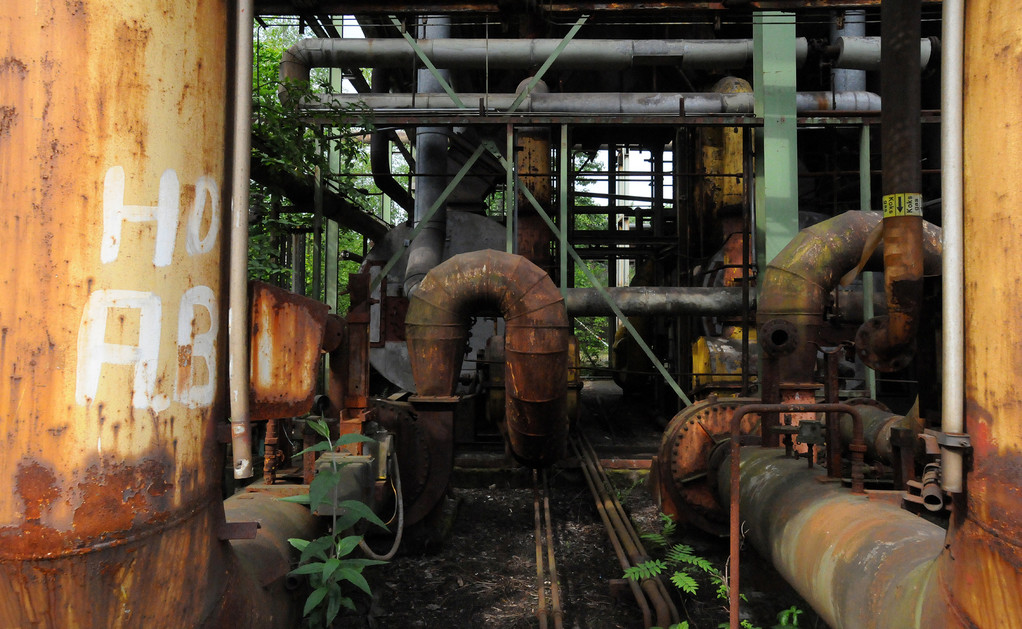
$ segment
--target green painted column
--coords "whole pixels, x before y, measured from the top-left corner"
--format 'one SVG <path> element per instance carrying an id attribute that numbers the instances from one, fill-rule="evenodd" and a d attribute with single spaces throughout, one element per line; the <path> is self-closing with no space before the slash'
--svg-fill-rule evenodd
<path id="1" fill-rule="evenodd" d="M 753 19 L 755 114 L 763 119 L 763 126 L 755 132 L 756 147 L 755 200 L 756 224 L 757 264 L 761 276 L 767 265 L 798 232 L 798 175 L 797 171 L 795 18 L 793 13 L 765 11 L 755 13 Z"/>

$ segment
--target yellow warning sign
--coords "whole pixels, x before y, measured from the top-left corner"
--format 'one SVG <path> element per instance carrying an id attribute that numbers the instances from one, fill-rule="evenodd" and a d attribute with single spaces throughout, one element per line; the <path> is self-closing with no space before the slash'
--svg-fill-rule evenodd
<path id="1" fill-rule="evenodd" d="M 897 193 L 883 196 L 882 202 L 883 214 L 884 218 L 902 216 L 922 216 L 922 195 L 919 193 Z"/>

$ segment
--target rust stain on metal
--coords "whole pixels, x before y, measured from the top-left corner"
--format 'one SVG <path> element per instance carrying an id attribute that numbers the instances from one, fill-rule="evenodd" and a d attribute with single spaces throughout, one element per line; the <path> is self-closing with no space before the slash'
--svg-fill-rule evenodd
<path id="1" fill-rule="evenodd" d="M 458 255 L 441 264 L 428 274 L 412 297 L 405 326 L 413 375 L 419 396 L 450 396 L 455 390 L 468 334 L 468 317 L 479 312 L 503 313 L 506 323 L 505 348 L 506 425 L 511 448 L 521 460 L 536 466 L 549 465 L 563 456 L 567 437 L 566 396 L 568 359 L 568 320 L 560 292 L 543 270 L 523 257 L 491 250 L 485 250 Z"/>
<path id="2" fill-rule="evenodd" d="M 287 417 L 306 413 L 311 407 L 315 391 L 316 372 L 320 359 L 328 309 L 325 304 L 261 282 L 251 282 L 251 416 L 253 420 Z"/>

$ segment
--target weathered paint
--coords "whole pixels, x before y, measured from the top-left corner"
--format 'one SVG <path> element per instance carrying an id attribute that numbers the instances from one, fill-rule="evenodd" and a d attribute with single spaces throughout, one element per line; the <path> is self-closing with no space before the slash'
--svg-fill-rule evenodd
<path id="1" fill-rule="evenodd" d="M 308 412 L 312 408 L 328 310 L 325 304 L 261 282 L 252 282 L 250 286 L 251 302 L 251 416 L 254 420 L 297 416 Z"/>
<path id="2" fill-rule="evenodd" d="M 224 604 L 230 587 L 250 587 L 242 576 L 229 576 L 236 557 L 217 534 L 224 517 L 219 488 L 223 458 L 215 433 L 224 403 L 224 326 L 221 254 L 224 242 L 224 120 L 227 3 L 222 0 L 182 0 L 178 2 L 7 2 L 0 9 L 0 87 L 5 107 L 0 138 L 0 225 L 2 276 L 0 295 L 0 441 L 0 602 L 0 627 L 189 627 L 215 623 L 224 609 L 234 609 L 233 622 L 250 627 L 266 609 L 261 601 Z"/>
<path id="3" fill-rule="evenodd" d="M 1017 80 L 1017 70 L 1022 59 L 1022 5 L 1004 0 L 977 0 L 966 3 L 964 122 L 964 205 L 965 359 L 966 429 L 973 445 L 972 464 L 966 478 L 966 501 L 956 501 L 949 550 L 942 555 L 940 565 L 941 595 L 950 599 L 954 615 L 964 626 L 995 627 L 1022 626 L 1022 450 L 1022 410 L 1018 388 L 1022 365 L 1016 351 L 1022 340 L 1019 242 L 1022 237 L 1022 194 L 1015 178 L 1003 176 L 1005 166 L 1022 161 L 1022 89 Z M 967 568 L 961 565 L 963 556 L 969 558 Z"/>
<path id="4" fill-rule="evenodd" d="M 454 393 L 468 335 L 467 318 L 474 314 L 501 313 L 506 321 L 505 355 L 506 423 L 511 449 L 521 460 L 537 466 L 549 465 L 563 456 L 568 425 L 565 406 L 568 358 L 568 335 L 567 316 L 560 292 L 546 273 L 523 257 L 490 250 L 455 255 L 429 273 L 412 296 L 406 323 L 406 333 L 412 370 L 420 397 L 450 396 Z"/>

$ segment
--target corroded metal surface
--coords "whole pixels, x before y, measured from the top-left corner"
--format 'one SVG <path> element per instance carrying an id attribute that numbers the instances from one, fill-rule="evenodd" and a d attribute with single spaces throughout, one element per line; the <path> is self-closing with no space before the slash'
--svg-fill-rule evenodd
<path id="1" fill-rule="evenodd" d="M 1019 403 L 1018 382 L 1022 368 L 1016 352 L 1022 343 L 1022 294 L 1019 290 L 1022 191 L 1013 177 L 1003 177 L 1004 167 L 1022 161 L 1022 88 L 1016 79 L 1018 63 L 1022 60 L 1022 5 L 1004 0 L 977 0 L 966 3 L 964 126 L 965 131 L 964 180 L 965 367 L 966 427 L 973 445 L 972 467 L 966 479 L 967 500 L 956 504 L 949 539 L 952 547 L 941 556 L 940 581 L 961 624 L 988 627 L 1022 626 L 1022 445 L 1022 410 Z M 968 567 L 960 566 L 962 557 L 969 557 Z"/>
<path id="2" fill-rule="evenodd" d="M 741 491 L 740 510 L 742 520 L 747 523 L 747 535 L 756 549 L 770 559 L 781 574 L 812 606 L 831 628 L 848 628 L 929 627 L 957 626 L 953 621 L 918 605 L 937 582 L 932 560 L 943 547 L 944 529 L 894 506 L 868 500 L 866 496 L 851 494 L 833 484 L 818 482 L 817 475 L 808 473 L 802 460 L 787 459 L 777 449 L 743 448 L 741 452 Z M 721 501 L 730 501 L 727 482 L 719 485 Z M 724 462 L 725 468 L 733 463 L 730 458 Z"/>
<path id="3" fill-rule="evenodd" d="M 843 275 L 858 265 L 870 236 L 881 221 L 881 213 L 853 211 L 845 213 L 802 230 L 769 264 L 761 282 L 757 309 L 758 341 L 767 353 L 778 361 L 781 382 L 807 382 L 812 380 L 817 350 L 815 346 L 823 319 L 823 307 L 826 297 L 838 284 Z M 937 230 L 928 228 L 922 239 L 926 268 L 939 268 L 940 243 Z M 783 328 L 774 322 L 785 321 L 789 328 Z"/>
<path id="4" fill-rule="evenodd" d="M 721 535 L 726 533 L 728 513 L 726 505 L 719 503 L 709 471 L 709 455 L 718 445 L 728 443 L 731 418 L 736 408 L 757 401 L 749 398 L 735 398 L 717 402 L 700 401 L 684 409 L 673 418 L 663 434 L 657 457 L 660 466 L 660 490 L 663 511 L 675 516 L 679 521 L 689 521 L 705 531 Z M 760 426 L 759 416 L 749 414 L 742 420 L 741 434 L 759 434 Z"/>
<path id="5" fill-rule="evenodd" d="M 255 420 L 297 416 L 308 412 L 312 406 L 328 309 L 325 304 L 261 282 L 251 282 L 251 417 Z"/>
<path id="6" fill-rule="evenodd" d="M 468 317 L 474 314 L 501 313 L 506 321 L 506 403 L 505 419 L 512 451 L 523 461 L 536 466 L 548 465 L 563 456 L 568 425 L 565 407 L 568 359 L 568 329 L 566 313 L 560 293 L 546 273 L 523 257 L 491 250 L 485 250 L 454 256 L 430 272 L 412 296 L 406 323 L 406 332 L 412 369 L 419 395 L 425 397 L 448 396 L 454 393 L 468 335 Z"/>
<path id="7" fill-rule="evenodd" d="M 0 126 L 0 195 L 5 205 L 0 227 L 3 286 L 0 308 L 0 476 L 0 598 L 0 626 L 197 626 L 221 604 L 230 558 L 228 546 L 216 541 L 215 530 L 222 515 L 219 488 L 223 458 L 214 433 L 225 398 L 224 313 L 220 263 L 224 233 L 224 135 L 226 2 L 211 0 L 166 3 L 157 10 L 148 2 L 84 2 L 4 3 L 0 13 L 4 42 L 0 57 L 0 85 L 4 112 Z"/>

